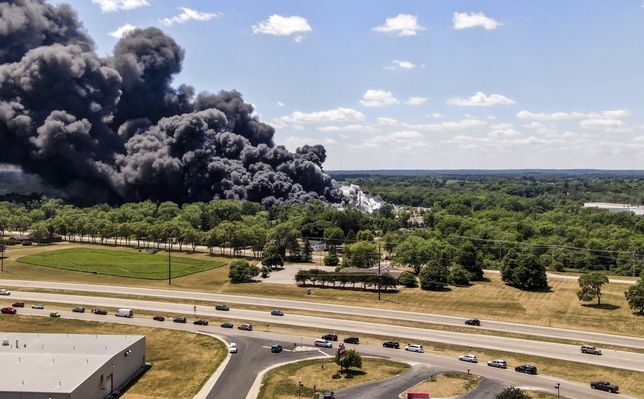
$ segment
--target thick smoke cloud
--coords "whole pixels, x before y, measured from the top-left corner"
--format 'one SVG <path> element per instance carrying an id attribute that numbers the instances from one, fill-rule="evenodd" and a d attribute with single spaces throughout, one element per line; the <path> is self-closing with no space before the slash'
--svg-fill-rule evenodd
<path id="1" fill-rule="evenodd" d="M 185 53 L 175 41 L 156 28 L 138 29 L 129 33 L 116 44 L 112 57 L 102 58 L 95 53 L 93 43 L 71 8 L 65 5 L 54 6 L 39 0 L 0 0 L 0 162 L 18 165 L 27 172 L 36 174 L 57 187 L 73 187 L 95 195 L 106 195 L 116 201 L 151 199 L 183 202 L 221 198 L 248 199 L 270 205 L 286 202 L 300 202 L 315 198 L 337 203 L 342 197 L 333 180 L 322 171 L 327 151 L 320 145 L 300 147 L 294 154 L 273 143 L 274 129 L 256 118 L 252 107 L 235 91 L 195 94 L 191 86 L 172 87 L 173 76 L 180 72 Z"/>

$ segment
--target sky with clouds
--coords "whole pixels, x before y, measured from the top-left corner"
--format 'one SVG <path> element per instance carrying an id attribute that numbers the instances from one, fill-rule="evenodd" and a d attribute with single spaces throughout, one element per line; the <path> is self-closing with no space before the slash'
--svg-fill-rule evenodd
<path id="1" fill-rule="evenodd" d="M 377 1 L 225 0 L 67 0 L 77 11 L 95 40 L 100 54 L 109 54 L 118 38 L 133 27 L 157 26 L 171 36 L 187 51 L 183 70 L 174 83 L 188 83 L 200 90 L 238 89 L 254 105 L 260 118 L 276 127 L 275 141 L 292 149 L 305 144 L 324 144 L 328 152 L 327 169 L 577 168 L 644 169 L 644 2 L 631 0 L 544 0 L 539 2 L 434 0 Z"/>

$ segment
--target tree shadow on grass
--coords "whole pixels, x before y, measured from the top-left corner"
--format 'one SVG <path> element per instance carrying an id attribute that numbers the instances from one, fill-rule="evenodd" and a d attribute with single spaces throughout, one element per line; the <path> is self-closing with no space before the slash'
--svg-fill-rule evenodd
<path id="1" fill-rule="evenodd" d="M 599 304 L 601 305 L 595 304 L 584 304 L 582 305 L 583 307 L 592 308 L 606 310 L 616 310 L 621 308 L 622 307 L 612 304 Z"/>

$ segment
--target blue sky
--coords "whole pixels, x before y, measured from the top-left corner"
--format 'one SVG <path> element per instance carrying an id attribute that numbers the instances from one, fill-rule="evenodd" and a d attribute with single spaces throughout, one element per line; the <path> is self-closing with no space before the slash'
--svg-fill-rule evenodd
<path id="1" fill-rule="evenodd" d="M 323 143 L 328 151 L 327 169 L 555 168 L 644 169 L 644 120 L 643 116 L 644 62 L 644 4 L 640 1 L 589 0 L 565 1 L 381 1 L 353 0 L 349 1 L 259 0 L 251 1 L 69 0 L 95 40 L 100 54 L 109 54 L 117 40 L 115 31 L 124 26 L 158 26 L 175 39 L 187 52 L 182 72 L 174 83 L 188 83 L 200 90 L 238 89 L 263 120 L 277 127 L 276 142 L 292 149 L 305 143 Z"/>

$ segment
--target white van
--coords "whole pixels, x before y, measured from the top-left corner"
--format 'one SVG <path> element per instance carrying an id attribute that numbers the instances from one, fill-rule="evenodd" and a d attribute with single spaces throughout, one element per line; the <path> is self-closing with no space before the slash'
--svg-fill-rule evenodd
<path id="1" fill-rule="evenodd" d="M 329 341 L 321 339 L 316 339 L 314 343 L 315 346 L 318 347 L 332 348 L 332 343 Z"/>
<path id="2" fill-rule="evenodd" d="M 116 311 L 116 316 L 119 317 L 123 317 L 132 318 L 134 314 L 132 309 L 118 309 L 117 313 Z"/>
<path id="3" fill-rule="evenodd" d="M 424 353 L 424 350 L 422 345 L 418 344 L 409 344 L 405 347 L 405 351 L 415 352 L 420 353 Z"/>

